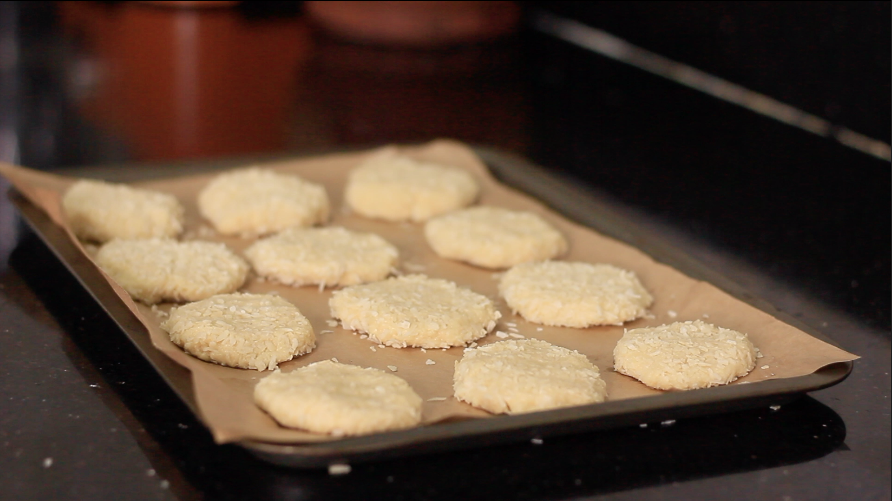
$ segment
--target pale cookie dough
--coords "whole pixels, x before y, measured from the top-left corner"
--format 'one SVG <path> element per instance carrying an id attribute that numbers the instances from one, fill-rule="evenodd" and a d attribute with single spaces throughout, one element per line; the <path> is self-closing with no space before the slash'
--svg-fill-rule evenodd
<path id="1" fill-rule="evenodd" d="M 409 428 L 418 425 L 421 421 L 422 400 L 404 379 L 373 368 L 365 368 L 328 361 L 321 361 L 287 373 L 277 371 L 259 382 L 254 389 L 254 398 L 257 405 L 268 413 L 283 426 L 339 436 L 358 435 Z"/>
<path id="2" fill-rule="evenodd" d="M 756 349 L 746 335 L 742 333 L 696 320 L 670 324 L 652 328 L 640 328 L 627 331 L 614 348 L 614 363 L 616 371 L 637 379 L 649 387 L 662 390 L 686 390 L 727 384 L 749 373 L 755 367 Z"/>
<path id="3" fill-rule="evenodd" d="M 472 349 L 466 349 L 462 359 L 455 363 L 454 378 L 454 394 L 457 399 L 493 413 L 514 414 L 602 402 L 606 399 L 606 384 L 600 377 L 599 369 L 580 353 L 539 340 L 527 339 L 502 341 Z"/>
<path id="4" fill-rule="evenodd" d="M 522 315 L 526 320 L 546 325 L 582 328 L 594 325 L 617 325 L 642 317 L 653 301 L 651 294 L 646 290 L 634 273 L 611 265 L 576 262 L 546 261 L 545 262 L 520 264 L 507 271 L 500 279 L 499 292 L 513 311 Z"/>
<path id="5" fill-rule="evenodd" d="M 271 237 L 256 242 L 243 252 L 258 275 L 282 283 L 295 286 L 318 283 L 321 287 L 352 285 L 381 280 L 387 277 L 397 262 L 398 249 L 376 234 L 351 231 L 340 227 L 321 228 L 289 228 Z"/>
<path id="6" fill-rule="evenodd" d="M 260 235 L 275 232 L 291 227 L 304 227 L 323 223 L 328 220 L 330 208 L 327 194 L 323 186 L 305 180 L 296 175 L 279 173 L 268 169 L 253 167 L 224 173 L 215 177 L 198 195 L 198 206 L 203 217 L 210 221 L 218 232 L 225 235 Z"/>
<path id="7" fill-rule="evenodd" d="M 475 201 L 480 191 L 479 186 L 471 174 L 459 168 L 417 161 L 392 151 L 384 151 L 370 157 L 350 173 L 345 191 L 345 201 L 352 210 L 363 216 L 391 221 L 407 221 L 420 222 L 441 214 L 467 206 Z"/>
<path id="8" fill-rule="evenodd" d="M 467 344 L 484 336 L 493 329 L 501 315 L 490 299 L 443 279 L 434 279 L 421 275 L 407 275 L 373 283 L 347 287 L 333 293 L 329 302 L 332 316 L 340 320 L 344 328 L 367 333 L 371 341 L 394 347 L 448 348 Z"/>
<path id="9" fill-rule="evenodd" d="M 183 302 L 200 300 L 216 294 L 232 292 L 242 286 L 246 279 L 249 267 L 247 263 L 227 248 L 224 244 L 200 241 L 179 242 L 167 239 L 140 239 L 136 240 L 112 240 L 101 247 L 95 257 L 97 264 L 130 294 L 135 299 L 149 305 L 163 301 Z"/>
<path id="10" fill-rule="evenodd" d="M 568 248 L 567 241 L 560 231 L 539 216 L 531 212 L 517 211 L 494 207 L 482 206 L 457 211 L 432 219 L 425 224 L 424 233 L 429 245 L 441 257 L 463 261 L 481 267 L 495 269 L 506 268 L 520 263 L 550 259 L 562 255 Z"/>
<path id="11" fill-rule="evenodd" d="M 80 180 L 73 184 L 65 193 L 62 199 L 62 208 L 69 226 L 79 239 L 102 243 L 117 238 L 170 238 L 178 236 L 183 230 L 184 208 L 173 195 L 145 189 L 140 189 L 121 184 L 115 184 L 92 180 Z"/>
<path id="12" fill-rule="evenodd" d="M 160 326 L 169 333 L 172 342 L 199 359 L 231 367 L 260 370 L 273 370 L 280 363 L 309 352 L 315 347 L 315 336 L 313 328 L 305 316 L 293 304 L 278 296 L 242 293 L 218 295 L 170 310 L 169 317 Z"/>

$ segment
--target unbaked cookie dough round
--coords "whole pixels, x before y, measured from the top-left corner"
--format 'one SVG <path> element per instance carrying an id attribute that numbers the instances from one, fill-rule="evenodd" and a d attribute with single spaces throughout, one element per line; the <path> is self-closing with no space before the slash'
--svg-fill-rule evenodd
<path id="1" fill-rule="evenodd" d="M 253 167 L 226 172 L 215 177 L 198 195 L 198 207 L 203 217 L 210 221 L 218 232 L 225 235 L 260 235 L 275 232 L 291 227 L 304 227 L 326 222 L 329 216 L 329 199 L 323 186 L 307 181 L 296 175 L 279 173 L 272 170 Z"/>
<path id="2" fill-rule="evenodd" d="M 484 336 L 492 330 L 501 315 L 489 298 L 446 280 L 429 278 L 423 275 L 406 275 L 368 284 L 352 286 L 333 292 L 329 302 L 332 316 L 340 320 L 344 328 L 367 333 L 371 341 L 394 347 L 445 348 L 464 345 Z"/>
<path id="3" fill-rule="evenodd" d="M 381 280 L 387 277 L 397 262 L 398 249 L 376 234 L 351 231 L 341 227 L 320 228 L 289 228 L 275 235 L 255 242 L 244 253 L 258 275 L 282 283 L 295 286 L 310 284 L 319 284 L 323 287 L 353 285 Z"/>
<path id="4" fill-rule="evenodd" d="M 297 307 L 281 297 L 261 294 L 235 293 L 218 295 L 172 309 L 161 327 L 169 333 L 171 341 L 196 358 L 226 366 L 246 369 L 273 370 L 280 363 L 309 352 L 315 347 L 315 333 L 310 323 Z"/>
<path id="5" fill-rule="evenodd" d="M 640 328 L 627 331 L 614 348 L 614 365 L 616 371 L 637 379 L 649 387 L 662 390 L 687 390 L 727 384 L 749 373 L 755 367 L 756 349 L 745 334 L 697 320 L 679 322 L 652 328 Z"/>
<path id="6" fill-rule="evenodd" d="M 394 221 L 407 221 L 420 222 L 441 214 L 467 206 L 475 201 L 480 191 L 479 185 L 470 173 L 459 168 L 418 161 L 393 151 L 383 151 L 370 157 L 350 173 L 345 191 L 345 201 L 353 211 L 366 217 Z"/>
<path id="7" fill-rule="evenodd" d="M 278 371 L 262 379 L 255 387 L 254 398 L 257 405 L 268 413 L 283 426 L 339 436 L 364 434 L 409 428 L 418 425 L 421 421 L 422 400 L 404 379 L 377 369 L 367 368 L 327 361 L 321 361 L 287 373 Z"/>
<path id="8" fill-rule="evenodd" d="M 606 264 L 592 264 L 580 262 L 544 261 L 545 262 L 520 264 L 507 271 L 500 279 L 499 292 L 513 311 L 522 315 L 526 320 L 546 325 L 582 328 L 594 325 L 617 325 L 642 317 L 653 301 L 651 294 L 647 291 L 633 272 Z"/>
<path id="9" fill-rule="evenodd" d="M 133 298 L 146 304 L 153 304 L 164 301 L 184 302 L 204 299 L 216 294 L 232 292 L 242 286 L 246 279 L 249 268 L 248 264 L 221 243 L 198 241 L 180 242 L 168 239 L 138 239 L 134 240 L 112 240 L 101 247 L 95 257 L 97 264 L 130 294 Z"/>
<path id="10" fill-rule="evenodd" d="M 80 180 L 73 184 L 65 193 L 62 199 L 62 208 L 69 226 L 78 238 L 101 243 L 117 238 L 129 239 L 142 238 L 172 238 L 178 236 L 183 230 L 184 208 L 174 196 L 166 193 L 94 180 Z"/>
<path id="11" fill-rule="evenodd" d="M 466 350 L 461 360 L 455 362 L 454 381 L 454 395 L 458 399 L 493 413 L 514 414 L 602 402 L 606 399 L 606 384 L 600 377 L 599 369 L 580 353 L 536 339 L 502 341 L 480 347 Z"/>
<path id="12" fill-rule="evenodd" d="M 569 246 L 563 234 L 538 215 L 531 212 L 510 210 L 496 207 L 480 206 L 457 211 L 432 219 L 425 224 L 424 233 L 428 243 L 440 257 L 458 260 L 482 267 L 494 269 L 506 268 L 520 263 L 550 259 L 562 255 Z"/>

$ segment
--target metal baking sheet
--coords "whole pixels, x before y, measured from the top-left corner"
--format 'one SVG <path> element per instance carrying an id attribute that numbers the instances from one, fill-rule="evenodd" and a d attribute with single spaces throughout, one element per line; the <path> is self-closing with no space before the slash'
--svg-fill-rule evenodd
<path id="1" fill-rule="evenodd" d="M 802 394 L 839 383 L 852 371 L 853 362 L 831 364 L 813 374 L 792 378 L 763 381 L 756 384 L 726 386 L 687 392 L 677 392 L 537 413 L 439 423 L 435 425 L 326 442 L 302 444 L 279 444 L 247 441 L 237 442 L 262 459 L 281 465 L 295 467 L 318 467 L 340 462 L 354 462 L 452 449 L 480 447 L 489 444 L 667 420 L 782 403 Z M 484 148 L 476 148 L 477 152 L 500 181 L 535 196 L 566 217 L 632 245 L 694 278 L 707 281 L 736 297 L 826 342 L 834 343 L 749 294 L 732 282 L 643 231 L 584 188 L 571 184 L 519 157 Z M 39 209 L 15 191 L 10 196 L 25 220 L 117 324 L 164 380 L 195 413 L 199 416 L 189 372 L 152 346 L 141 323 L 120 300 L 96 268 L 83 257 L 64 232 Z M 101 177 L 122 182 L 162 177 L 168 174 L 198 173 L 238 165 L 241 161 L 201 162 L 144 168 L 90 168 L 68 173 L 73 175 Z"/>

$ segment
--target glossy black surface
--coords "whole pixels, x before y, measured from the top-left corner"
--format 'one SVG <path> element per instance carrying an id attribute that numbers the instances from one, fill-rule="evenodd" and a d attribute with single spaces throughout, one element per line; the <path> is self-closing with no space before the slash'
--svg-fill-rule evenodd
<path id="1" fill-rule="evenodd" d="M 295 109 L 296 133 L 290 144 L 301 151 L 397 141 L 417 141 L 443 135 L 514 151 L 573 178 L 644 227 L 861 356 L 851 376 L 841 384 L 781 406 L 734 413 L 548 439 L 542 444 L 522 443 L 356 465 L 348 476 L 331 476 L 325 471 L 297 471 L 269 466 L 234 446 L 219 446 L 44 245 L 20 225 L 9 223 L 13 209 L 5 199 L 0 204 L 0 392 L 0 491 L 4 499 L 572 499 L 890 499 L 890 169 L 882 161 L 536 33 L 528 32 L 518 39 L 493 46 L 423 53 L 350 46 L 320 37 Z M 43 168 L 128 161 L 127 147 L 108 130 L 81 117 L 66 90 L 63 68 L 67 41 L 48 16 L 30 11 L 20 18 L 22 50 L 18 66 L 3 68 L 3 122 L 20 132 L 20 163 Z M 889 86 L 881 69 L 838 74 L 842 118 L 858 117 L 857 109 L 873 109 L 881 119 L 842 122 L 870 134 L 872 123 L 889 124 L 888 93 L 860 92 L 867 74 Z M 819 114 L 827 95 L 785 82 L 792 103 Z M 660 33 L 633 29 L 626 17 L 624 35 L 659 52 Z M 785 29 L 773 18 L 761 17 L 772 33 Z M 667 46 L 667 55 L 681 59 L 692 52 Z M 888 53 L 888 31 L 872 43 Z M 598 15 L 621 12 L 628 7 L 606 5 Z M 374 73 L 377 61 L 401 70 Z M 381 107 L 359 106 L 370 93 Z M 703 67 L 732 79 L 721 67 Z"/>

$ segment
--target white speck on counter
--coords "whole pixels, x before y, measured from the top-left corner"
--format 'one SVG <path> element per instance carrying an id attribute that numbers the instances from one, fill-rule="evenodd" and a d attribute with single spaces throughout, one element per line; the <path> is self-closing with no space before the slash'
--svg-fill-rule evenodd
<path id="1" fill-rule="evenodd" d="M 337 463 L 328 465 L 328 471 L 329 475 L 342 475 L 349 474 L 352 469 L 350 465 L 345 463 Z"/>
<path id="2" fill-rule="evenodd" d="M 764 365 L 760 367 L 760 369 L 765 370 L 769 369 L 771 367 L 768 365 Z"/>
<path id="3" fill-rule="evenodd" d="M 444 401 L 448 398 L 446 397 L 432 397 L 426 400 L 429 402 L 433 402 Z"/>
<path id="4" fill-rule="evenodd" d="M 502 339 L 507 338 L 509 337 L 508 333 L 506 333 L 502 331 L 496 331 L 496 333 L 495 333 L 497 337 Z"/>
<path id="5" fill-rule="evenodd" d="M 330 320 L 326 320 L 326 324 L 330 327 L 336 327 L 338 326 L 338 322 L 337 321 L 333 319 L 328 319 Z"/>
<path id="6" fill-rule="evenodd" d="M 437 363 L 431 359 L 427 359 L 425 362 L 426 365 L 433 365 Z"/>
<path id="7" fill-rule="evenodd" d="M 540 332 L 544 330 L 542 327 L 537 327 L 536 330 Z"/>
<path id="8" fill-rule="evenodd" d="M 641 428 L 647 428 L 648 426 L 648 424 L 646 423 L 642 423 L 638 426 Z"/>
<path id="9" fill-rule="evenodd" d="M 518 333 L 517 333 L 511 332 L 513 333 L 509 333 L 509 336 L 516 339 L 524 339 L 524 336 Z"/>
<path id="10" fill-rule="evenodd" d="M 665 420 L 661 422 L 661 425 L 665 427 L 668 427 L 674 425 L 676 422 L 676 420 L 672 419 L 668 420 Z"/>
<path id="11" fill-rule="evenodd" d="M 395 372 L 397 372 L 398 369 L 397 366 L 392 365 L 388 365 L 387 367 L 390 371 Z"/>
<path id="12" fill-rule="evenodd" d="M 544 442 L 545 441 L 541 438 L 537 437 L 531 439 L 531 443 L 534 445 L 542 445 Z"/>
<path id="13" fill-rule="evenodd" d="M 773 405 L 768 408 L 773 412 L 775 412 L 781 409 L 781 405 Z"/>
<path id="14" fill-rule="evenodd" d="M 669 310 L 668 309 L 667 314 L 670 318 L 675 318 L 679 315 L 673 310 Z"/>
<path id="15" fill-rule="evenodd" d="M 89 386 L 92 388 L 98 388 L 100 387 L 99 384 L 90 384 Z"/>
<path id="16" fill-rule="evenodd" d="M 338 359 L 336 357 L 332 357 L 331 360 L 332 361 L 336 363 L 339 363 Z"/>
<path id="17" fill-rule="evenodd" d="M 703 313 L 702 317 L 705 318 L 710 318 L 710 315 L 707 313 Z"/>
<path id="18" fill-rule="evenodd" d="M 52 466 L 53 464 L 53 458 L 51 457 L 47 457 L 42 461 L 43 468 L 48 468 Z"/>
<path id="19" fill-rule="evenodd" d="M 369 346 L 369 348 L 372 352 L 376 352 L 377 350 L 375 346 Z"/>

